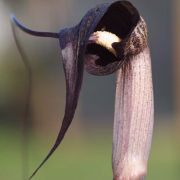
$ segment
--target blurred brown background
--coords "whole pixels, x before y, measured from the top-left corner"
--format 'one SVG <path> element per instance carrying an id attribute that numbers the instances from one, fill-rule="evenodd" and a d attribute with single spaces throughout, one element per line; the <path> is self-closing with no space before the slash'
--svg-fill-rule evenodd
<path id="1" fill-rule="evenodd" d="M 27 84 L 27 74 L 13 39 L 9 17 L 12 12 L 19 20 L 32 29 L 39 30 L 57 32 L 62 28 L 76 25 L 88 10 L 97 4 L 112 1 L 96 0 L 85 1 L 81 0 L 53 0 L 49 1 L 35 0 L 0 0 L 0 153 L 0 179 L 5 180 L 17 180 L 21 179 L 22 169 L 21 144 L 22 138 L 22 124 Z M 170 180 L 168 179 L 176 180 L 180 179 L 180 143 L 179 139 L 180 135 L 180 62 L 180 0 L 153 0 L 149 1 L 139 0 L 130 0 L 139 10 L 147 22 L 149 31 L 149 41 L 152 57 L 154 87 L 155 103 L 155 127 L 151 154 L 149 164 L 149 171 L 147 179 Z M 115 75 L 100 77 L 90 75 L 85 72 L 84 79 L 79 102 L 75 117 L 62 145 L 42 169 L 34 179 L 40 180 L 53 179 L 80 179 L 84 180 L 92 179 L 107 180 L 111 178 L 111 148 L 114 105 L 115 85 Z M 31 104 L 31 114 L 29 128 L 30 137 L 29 148 L 29 174 L 39 164 L 50 148 L 59 130 L 64 111 L 65 101 L 65 83 L 61 59 L 61 53 L 58 40 L 47 38 L 32 37 L 18 30 L 18 38 L 23 46 L 31 66 L 33 74 L 33 80 Z"/>

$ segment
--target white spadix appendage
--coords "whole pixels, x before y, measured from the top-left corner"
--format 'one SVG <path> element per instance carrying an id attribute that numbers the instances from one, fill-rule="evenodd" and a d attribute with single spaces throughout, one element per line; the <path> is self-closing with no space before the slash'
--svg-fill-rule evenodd
<path id="1" fill-rule="evenodd" d="M 115 115 L 114 120 L 113 143 L 113 168 L 114 180 L 140 180 L 144 178 L 146 174 L 147 170 L 147 165 L 148 159 L 151 143 L 153 127 L 154 113 L 153 90 L 152 83 L 151 60 L 149 51 L 148 47 L 139 54 L 135 56 L 131 59 L 127 68 L 119 70 L 117 75 L 116 90 Z"/>
<path id="2" fill-rule="evenodd" d="M 105 48 L 109 51 L 116 56 L 117 56 L 115 49 L 112 46 L 112 44 L 116 42 L 121 42 L 121 39 L 116 35 L 110 32 L 104 31 L 97 31 L 95 32 L 91 35 L 89 39 L 89 43 L 95 43 L 99 45 L 100 45 Z"/>

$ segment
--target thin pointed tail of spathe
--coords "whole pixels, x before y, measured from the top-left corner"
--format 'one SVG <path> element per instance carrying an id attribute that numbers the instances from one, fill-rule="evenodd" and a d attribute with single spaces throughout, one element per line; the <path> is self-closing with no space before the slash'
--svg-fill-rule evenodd
<path id="1" fill-rule="evenodd" d="M 27 33 L 34 36 L 45 37 L 49 37 L 58 39 L 59 37 L 59 33 L 49 32 L 47 32 L 35 31 L 28 28 L 24 25 L 18 20 L 17 19 L 14 15 L 9 16 L 11 17 L 11 21 L 17 25 L 20 29 L 26 33 Z"/>
<path id="2" fill-rule="evenodd" d="M 46 157 L 44 159 L 41 163 L 35 170 L 29 178 L 29 180 L 31 180 L 36 174 L 39 170 L 45 163 L 50 157 L 54 152 L 62 141 L 67 130 L 71 122 L 72 117 L 69 122 L 69 123 L 63 123 L 61 129 L 57 138 L 53 146 Z M 65 116 L 63 122 L 65 121 L 66 122 L 66 118 Z"/>
<path id="3" fill-rule="evenodd" d="M 79 61 L 81 55 L 73 56 L 73 59 L 69 59 L 71 60 L 71 66 L 69 66 L 69 60 L 68 51 L 66 55 L 66 52 L 63 57 L 63 64 L 65 73 L 66 83 L 66 103 L 65 112 L 60 131 L 59 132 L 58 136 L 53 146 L 50 150 L 48 154 L 41 163 L 35 170 L 29 178 L 29 180 L 31 180 L 35 175 L 38 171 L 45 163 L 51 156 L 55 151 L 62 141 L 73 119 L 78 100 L 82 82 L 83 76 L 83 65 L 82 61 Z M 23 25 L 12 15 L 11 18 L 12 24 L 14 28 L 14 24 L 15 25 L 21 29 L 24 32 L 34 36 L 43 37 L 47 37 L 56 38 L 60 39 L 60 35 L 61 33 L 62 43 L 63 41 L 64 43 L 63 38 L 65 38 L 65 33 L 62 38 L 62 36 L 61 32 L 59 33 L 46 32 L 42 32 L 34 31 L 28 28 Z M 22 56 L 24 64 L 28 64 L 27 58 L 24 56 Z M 22 54 L 22 48 L 19 48 L 20 54 Z M 67 32 L 66 36 L 70 35 Z M 30 69 L 29 67 L 29 72 L 31 72 Z M 71 49 L 72 51 L 73 53 L 73 49 Z"/>

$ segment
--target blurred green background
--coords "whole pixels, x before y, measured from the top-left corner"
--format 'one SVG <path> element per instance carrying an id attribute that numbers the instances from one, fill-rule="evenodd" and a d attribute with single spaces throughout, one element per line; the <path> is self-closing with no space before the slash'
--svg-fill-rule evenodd
<path id="1" fill-rule="evenodd" d="M 53 0 L 49 1 L 35 0 L 0 0 L 0 180 L 22 180 L 22 174 L 23 165 L 22 156 L 22 125 L 27 89 L 27 74 L 13 39 L 10 24 L 9 14 L 13 13 L 25 24 L 32 29 L 57 32 L 62 28 L 76 25 L 88 10 L 97 4 L 111 1 L 95 0 L 84 1 L 82 0 Z M 147 180 L 180 180 L 180 174 L 180 92 L 180 53 L 179 49 L 180 45 L 180 0 L 153 0 L 149 1 L 139 0 L 130 0 L 140 11 L 147 22 L 149 31 L 149 41 L 152 57 L 155 103 L 155 122 L 151 153 L 149 163 Z M 93 180 L 91 179 L 106 180 L 112 179 L 111 160 L 112 134 L 115 90 L 115 75 L 111 75 L 106 77 L 97 77 L 90 75 L 85 72 L 84 80 L 79 102 L 75 117 L 71 126 L 62 144 L 55 153 L 40 171 L 34 179 L 41 180 L 57 179 Z M 52 145 L 57 135 L 60 126 L 64 111 L 65 101 L 65 83 L 61 59 L 61 54 L 58 41 L 53 39 L 33 37 L 18 31 L 18 38 L 23 46 L 30 63 L 33 74 L 32 95 L 30 102 L 31 110 L 29 126 L 29 141 L 28 145 L 29 167 L 29 175 L 42 160 L 45 156 Z"/>

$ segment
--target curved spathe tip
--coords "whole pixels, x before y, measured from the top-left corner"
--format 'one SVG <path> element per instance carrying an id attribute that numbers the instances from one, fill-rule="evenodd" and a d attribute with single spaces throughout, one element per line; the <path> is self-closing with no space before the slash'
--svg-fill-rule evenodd
<path id="1" fill-rule="evenodd" d="M 20 22 L 15 16 L 16 15 L 11 14 L 13 15 L 10 15 L 11 22 L 13 23 L 18 27 L 24 32 L 29 34 L 33 36 L 44 37 L 49 37 L 58 39 L 59 37 L 59 33 L 49 32 L 44 32 L 32 30 L 27 27 Z"/>

